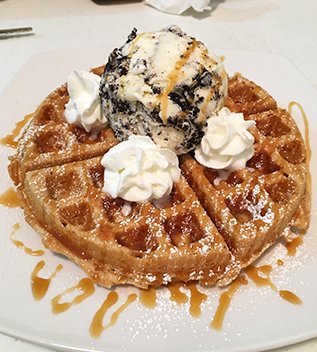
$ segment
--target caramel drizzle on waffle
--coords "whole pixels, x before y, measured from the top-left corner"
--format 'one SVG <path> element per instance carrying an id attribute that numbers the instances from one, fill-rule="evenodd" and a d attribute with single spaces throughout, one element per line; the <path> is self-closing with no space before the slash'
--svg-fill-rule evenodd
<path id="1" fill-rule="evenodd" d="M 197 41 L 193 40 L 188 46 L 186 50 L 182 55 L 181 57 L 176 63 L 173 69 L 169 74 L 167 77 L 167 85 L 163 92 L 159 97 L 161 104 L 162 119 L 165 124 L 167 120 L 168 97 L 171 92 L 176 84 L 181 73 L 182 68 L 184 67 L 197 46 Z"/>

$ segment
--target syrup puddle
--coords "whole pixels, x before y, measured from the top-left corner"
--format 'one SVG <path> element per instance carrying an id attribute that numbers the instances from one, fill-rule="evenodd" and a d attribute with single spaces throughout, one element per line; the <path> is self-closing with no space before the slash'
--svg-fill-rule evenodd
<path id="1" fill-rule="evenodd" d="M 71 306 L 76 305 L 80 303 L 87 298 L 92 295 L 95 291 L 94 285 L 92 281 L 88 278 L 84 278 L 79 281 L 78 284 L 67 289 L 60 294 L 56 296 L 51 300 L 52 310 L 53 314 L 58 314 L 63 312 L 69 309 Z M 60 302 L 64 296 L 77 290 L 82 292 L 80 294 L 75 297 L 72 301 L 68 302 L 60 303 Z"/>
<path id="2" fill-rule="evenodd" d="M 31 118 L 33 115 L 34 114 L 29 114 L 25 116 L 23 120 L 16 123 L 15 126 L 15 127 L 12 132 L 1 139 L 0 140 L 0 144 L 14 148 L 16 148 L 18 144 L 19 143 L 15 140 L 19 135 L 22 129 L 27 123 Z"/>
<path id="3" fill-rule="evenodd" d="M 277 288 L 271 280 L 269 276 L 273 268 L 269 265 L 265 265 L 258 267 L 257 267 L 250 265 L 249 267 L 245 269 L 245 271 L 249 278 L 258 286 L 268 286 L 274 291 L 278 292 L 280 297 L 285 300 L 293 304 L 298 305 L 302 304 L 302 302 L 300 298 L 296 295 L 290 291 L 286 290 L 278 290 Z"/>
<path id="4" fill-rule="evenodd" d="M 90 327 L 89 331 L 92 337 L 99 338 L 102 332 L 106 329 L 114 325 L 117 321 L 121 313 L 133 302 L 137 299 L 137 294 L 130 294 L 127 298 L 125 302 L 111 315 L 110 322 L 104 326 L 102 322 L 105 315 L 109 308 L 116 304 L 118 300 L 118 293 L 114 291 L 111 291 L 102 305 L 96 313 L 93 318 Z"/>
<path id="5" fill-rule="evenodd" d="M 2 205 L 11 208 L 18 207 L 20 206 L 20 202 L 16 191 L 12 188 L 7 189 L 4 193 L 0 195 L 0 205 Z"/>
<path id="6" fill-rule="evenodd" d="M 24 245 L 24 244 L 22 241 L 18 240 L 15 239 L 14 236 L 17 230 L 19 230 L 21 226 L 19 223 L 17 223 L 13 225 L 13 229 L 10 235 L 10 238 L 12 242 L 17 248 L 22 249 L 23 249 L 26 254 L 33 256 L 42 256 L 45 252 L 42 250 L 33 250 L 30 248 Z"/>
<path id="7" fill-rule="evenodd" d="M 212 321 L 210 325 L 213 329 L 217 330 L 221 330 L 222 328 L 225 315 L 230 304 L 233 296 L 240 286 L 244 284 L 248 284 L 244 277 L 239 277 L 233 281 L 230 285 L 227 291 L 223 292 L 220 296 L 218 306 L 216 312 Z"/>
<path id="8" fill-rule="evenodd" d="M 45 267 L 45 263 L 43 260 L 38 262 L 33 271 L 31 275 L 31 283 L 32 293 L 35 300 L 41 300 L 45 295 L 48 289 L 52 279 L 56 276 L 58 272 L 62 270 L 63 266 L 59 264 L 49 278 L 43 278 L 38 276 L 39 271 L 43 269 Z"/>

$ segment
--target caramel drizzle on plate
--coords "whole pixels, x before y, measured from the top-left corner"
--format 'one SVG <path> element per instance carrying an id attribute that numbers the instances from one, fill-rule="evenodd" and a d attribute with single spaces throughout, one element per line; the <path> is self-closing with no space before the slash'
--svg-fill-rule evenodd
<path id="1" fill-rule="evenodd" d="M 137 294 L 130 294 L 127 298 L 125 302 L 111 315 L 110 321 L 107 325 L 103 326 L 103 320 L 105 315 L 109 308 L 116 304 L 118 300 L 118 293 L 112 290 L 107 296 L 105 300 L 99 309 L 94 316 L 91 323 L 89 330 L 91 336 L 95 338 L 99 338 L 102 332 L 106 329 L 114 325 L 117 321 L 121 313 L 133 302 L 137 299 Z"/>
<path id="2" fill-rule="evenodd" d="M 208 297 L 206 294 L 199 291 L 195 282 L 185 284 L 181 283 L 172 283 L 167 286 L 170 292 L 170 300 L 175 302 L 179 305 L 187 303 L 189 299 L 190 306 L 189 307 L 189 311 L 192 317 L 199 317 L 201 314 L 201 305 Z M 139 300 L 145 307 L 150 308 L 155 308 L 157 304 L 156 301 L 156 288 L 150 288 L 146 290 L 140 290 Z M 179 289 L 182 287 L 190 291 L 190 296 L 188 297 L 186 293 L 183 292 Z"/>
<path id="3" fill-rule="evenodd" d="M 91 336 L 95 338 L 97 338 L 100 336 L 104 329 L 104 327 L 102 323 L 104 317 L 109 308 L 113 306 L 118 300 L 118 293 L 114 291 L 111 291 L 107 296 L 105 300 L 94 316 L 91 323 L 89 330 Z"/>
<path id="4" fill-rule="evenodd" d="M 178 305 L 183 304 L 188 302 L 188 296 L 180 290 L 181 287 L 185 287 L 184 286 L 182 283 L 178 283 L 172 283 L 167 286 L 170 292 L 170 300 L 176 302 Z"/>
<path id="5" fill-rule="evenodd" d="M 309 132 L 309 124 L 307 116 L 301 104 L 300 104 L 297 102 L 293 101 L 289 103 L 288 107 L 288 111 L 291 115 L 292 113 L 293 107 L 296 106 L 299 110 L 302 116 L 304 122 L 305 130 L 305 143 L 307 151 L 306 163 L 309 165 L 311 158 L 311 150 Z"/>
<path id="6" fill-rule="evenodd" d="M 278 259 L 277 261 L 277 265 L 280 266 L 284 265 L 284 261 L 282 259 Z"/>
<path id="7" fill-rule="evenodd" d="M 297 102 L 293 101 L 289 103 L 288 107 L 288 111 L 291 115 L 293 107 L 296 106 L 299 110 L 301 114 L 304 123 L 305 129 L 305 134 L 304 132 L 305 138 L 305 143 L 307 152 L 306 159 L 306 163 L 308 167 L 307 180 L 307 189 L 310 194 L 311 194 L 311 187 L 312 189 L 311 183 L 312 183 L 311 179 L 311 175 L 309 169 L 310 162 L 311 158 L 311 153 L 312 155 L 311 149 L 309 133 L 309 125 L 308 118 L 301 104 Z"/>
<path id="8" fill-rule="evenodd" d="M 38 276 L 39 271 L 43 269 L 46 266 L 45 261 L 41 260 L 36 265 L 31 275 L 31 283 L 32 293 L 35 300 L 41 300 L 45 295 L 53 278 L 57 275 L 58 272 L 62 270 L 63 266 L 59 264 L 49 278 L 43 278 Z"/>
<path id="9" fill-rule="evenodd" d="M 201 314 L 201 304 L 207 300 L 208 296 L 204 293 L 198 290 L 196 282 L 186 283 L 187 284 L 179 283 L 172 283 L 167 286 L 170 292 L 170 300 L 176 302 L 178 305 L 187 303 L 189 299 L 189 311 L 192 317 L 198 318 Z M 188 289 L 190 293 L 189 297 L 179 289 L 182 287 Z"/>
<path id="10" fill-rule="evenodd" d="M 17 248 L 22 249 L 23 249 L 26 254 L 33 256 L 42 256 L 45 252 L 42 250 L 33 250 L 25 245 L 21 240 L 16 240 L 14 237 L 15 234 L 17 230 L 19 230 L 21 226 L 19 223 L 17 223 L 13 225 L 13 229 L 10 235 L 10 238 L 12 242 Z"/>
<path id="11" fill-rule="evenodd" d="M 224 318 L 228 308 L 235 293 L 242 284 L 246 284 L 245 278 L 239 277 L 233 281 L 230 285 L 228 289 L 220 295 L 218 306 L 216 310 L 216 312 L 213 319 L 210 324 L 211 328 L 215 329 L 216 330 L 221 330 L 223 325 Z"/>
<path id="12" fill-rule="evenodd" d="M 301 299 L 296 295 L 290 291 L 286 290 L 279 290 L 279 293 L 280 297 L 284 299 L 293 304 L 297 305 L 301 305 L 302 303 Z"/>
<path id="13" fill-rule="evenodd" d="M 156 289 L 152 287 L 148 288 L 150 289 L 140 289 L 139 297 L 139 301 L 147 308 L 153 309 L 154 308 L 157 306 L 156 297 L 157 299 L 156 290 Z"/>
<path id="14" fill-rule="evenodd" d="M 53 313 L 58 314 L 63 312 L 69 309 L 71 306 L 76 305 L 80 303 L 87 298 L 92 295 L 95 291 L 94 285 L 91 279 L 87 278 L 82 278 L 78 283 L 78 284 L 67 289 L 58 295 L 56 296 L 51 300 L 52 310 Z M 81 291 L 72 301 L 68 302 L 60 303 L 60 300 L 66 295 L 77 290 Z"/>
<path id="15" fill-rule="evenodd" d="M 191 315 L 191 316 L 196 318 L 200 316 L 201 314 L 201 304 L 205 301 L 207 300 L 208 296 L 197 289 L 197 285 L 194 283 L 190 283 L 185 286 L 190 290 L 191 295 L 190 298 L 190 304 L 189 311 Z"/>
<path id="16" fill-rule="evenodd" d="M 245 270 L 246 273 L 249 278 L 258 286 L 269 286 L 272 290 L 276 291 L 278 289 L 277 288 L 271 280 L 269 276 L 272 270 L 272 266 L 270 265 L 265 265 L 258 267 L 252 266 L 254 265 L 249 265 Z"/>
<path id="17" fill-rule="evenodd" d="M 20 201 L 18 197 L 17 193 L 11 186 L 10 188 L 6 190 L 3 194 L 0 195 L 0 205 L 2 205 L 9 208 L 19 207 L 20 205 Z"/>
<path id="18" fill-rule="evenodd" d="M 278 290 L 274 283 L 272 281 L 269 276 L 273 268 L 269 265 L 265 265 L 258 267 L 256 267 L 252 265 L 249 266 L 249 267 L 245 269 L 245 271 L 249 278 L 258 286 L 269 286 L 273 291 L 277 291 L 278 292 L 280 297 L 284 299 L 293 304 L 298 305 L 302 304 L 302 302 L 300 298 L 296 295 L 290 291 L 286 290 Z"/>
<path id="19" fill-rule="evenodd" d="M 293 240 L 289 242 L 285 242 L 285 246 L 287 250 L 287 254 L 290 256 L 294 256 L 296 253 L 297 248 L 303 243 L 303 239 L 302 236 L 299 236 L 293 239 Z"/>
<path id="20" fill-rule="evenodd" d="M 31 118 L 33 115 L 34 114 L 29 114 L 25 116 L 23 120 L 16 123 L 15 126 L 15 127 L 12 132 L 1 139 L 0 140 L 0 144 L 14 148 L 15 148 L 18 146 L 18 142 L 15 140 L 19 135 L 21 131 L 23 128 Z"/>

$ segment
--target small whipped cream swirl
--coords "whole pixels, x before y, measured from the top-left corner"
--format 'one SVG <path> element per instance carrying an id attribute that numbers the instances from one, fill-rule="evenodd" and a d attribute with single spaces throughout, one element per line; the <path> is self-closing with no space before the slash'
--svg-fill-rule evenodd
<path id="1" fill-rule="evenodd" d="M 215 169 L 225 169 L 231 171 L 244 168 L 247 161 L 254 155 L 254 149 L 253 145 L 254 141 L 254 136 L 247 130 L 255 125 L 255 121 L 245 121 L 242 113 L 233 113 L 227 108 L 222 108 L 217 115 L 210 117 L 207 121 L 208 126 L 206 133 L 202 139 L 200 144 L 195 151 L 195 157 L 198 162 L 207 167 Z"/>
<path id="2" fill-rule="evenodd" d="M 175 153 L 168 149 L 158 147 L 148 136 L 131 135 L 129 139 L 120 143 L 109 150 L 102 158 L 101 163 L 105 168 L 104 177 L 104 184 L 103 191 L 107 193 L 113 198 L 120 197 L 127 201 L 144 203 L 143 202 L 160 199 L 170 194 L 173 187 L 173 182 L 179 181 L 180 175 L 180 169 L 178 165 L 178 159 Z"/>
<path id="3" fill-rule="evenodd" d="M 69 76 L 67 80 L 67 87 L 70 98 L 69 102 L 65 106 L 65 110 L 64 114 L 67 121 L 72 124 L 82 127 L 88 132 L 98 132 L 107 125 L 107 120 L 103 113 L 100 105 L 99 94 L 100 77 L 88 71 L 81 70 L 79 71 L 73 71 Z"/>

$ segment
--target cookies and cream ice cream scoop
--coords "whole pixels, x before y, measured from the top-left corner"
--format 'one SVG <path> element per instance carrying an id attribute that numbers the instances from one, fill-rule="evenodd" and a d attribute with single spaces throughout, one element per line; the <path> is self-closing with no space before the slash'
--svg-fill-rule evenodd
<path id="1" fill-rule="evenodd" d="M 227 91 L 227 75 L 220 58 L 208 52 L 207 48 L 200 42 L 184 33 L 176 26 L 171 26 L 160 31 L 137 34 L 135 28 L 130 35 L 126 43 L 120 48 L 114 50 L 110 55 L 100 85 L 100 98 L 103 111 L 117 138 L 121 141 L 126 140 L 132 134 L 149 136 L 159 146 L 173 150 L 178 154 L 183 154 L 195 148 L 200 142 L 204 134 L 207 119 L 212 112 L 216 112 L 223 107 Z"/>

